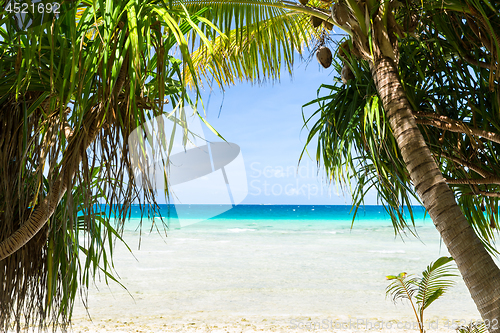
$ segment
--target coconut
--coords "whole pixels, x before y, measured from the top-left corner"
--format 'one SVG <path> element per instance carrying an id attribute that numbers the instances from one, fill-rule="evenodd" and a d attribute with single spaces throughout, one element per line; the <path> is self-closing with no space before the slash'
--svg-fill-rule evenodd
<path id="1" fill-rule="evenodd" d="M 344 41 L 339 47 L 337 52 L 338 52 L 339 57 L 340 57 L 345 60 L 349 60 L 351 56 L 352 56 L 359 59 L 361 58 L 361 54 L 357 48 L 356 44 L 350 45 L 349 46 L 349 41 Z"/>
<path id="2" fill-rule="evenodd" d="M 343 2 L 339 1 L 332 6 L 332 14 L 333 14 L 336 21 L 340 26 L 344 26 L 349 20 L 349 12 L 346 6 Z"/>
<path id="3" fill-rule="evenodd" d="M 333 28 L 333 24 L 329 22 L 325 21 L 323 21 L 323 25 L 325 29 L 330 30 L 334 29 Z"/>
<path id="4" fill-rule="evenodd" d="M 343 83 L 346 85 L 349 80 L 354 79 L 354 76 L 351 69 L 350 68 L 345 62 L 341 72 L 341 78 Z"/>
<path id="5" fill-rule="evenodd" d="M 304 6 L 306 6 L 309 1 L 310 0 L 299 0 L 300 3 Z"/>
<path id="6" fill-rule="evenodd" d="M 322 23 L 323 21 L 322 19 L 315 16 L 311 15 L 311 22 L 313 27 L 315 28 L 319 27 Z"/>
<path id="7" fill-rule="evenodd" d="M 317 59 L 320 64 L 325 68 L 327 68 L 331 66 L 332 60 L 332 53 L 330 49 L 324 46 L 322 46 L 317 50 L 316 55 Z"/>

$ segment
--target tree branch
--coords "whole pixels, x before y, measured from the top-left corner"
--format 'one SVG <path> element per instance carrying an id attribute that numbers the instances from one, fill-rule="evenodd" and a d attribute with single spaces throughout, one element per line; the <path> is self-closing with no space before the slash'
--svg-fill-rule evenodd
<path id="1" fill-rule="evenodd" d="M 491 192 L 483 191 L 479 190 L 478 192 L 477 190 L 474 192 L 469 192 L 465 194 L 468 195 L 481 195 L 491 197 L 495 197 L 500 198 L 500 193 L 496 192 Z"/>
<path id="2" fill-rule="evenodd" d="M 500 185 L 500 178 L 496 177 L 488 177 L 490 178 L 478 179 L 453 179 L 447 178 L 446 181 L 449 184 L 459 185 L 460 184 L 495 184 Z"/>
<path id="3" fill-rule="evenodd" d="M 320 8 L 312 7 L 308 6 L 304 6 L 294 2 L 283 0 L 283 1 L 267 4 L 270 6 L 288 9 L 293 11 L 300 12 L 307 15 L 311 15 L 333 24 L 337 27 L 341 29 L 350 35 L 352 33 L 346 26 L 342 26 L 337 22 L 334 19 L 329 13 L 324 11 Z"/>
<path id="4" fill-rule="evenodd" d="M 464 55 L 463 58 L 465 60 L 469 63 L 475 66 L 477 66 L 483 68 L 492 70 L 496 70 L 496 66 L 492 64 L 484 62 L 478 61 L 471 57 L 466 55 Z"/>
<path id="5" fill-rule="evenodd" d="M 457 157 L 443 153 L 442 156 L 465 167 L 475 172 L 485 178 L 494 177 L 494 175 L 490 173 L 489 173 L 473 164 L 467 162 Z"/>
<path id="6" fill-rule="evenodd" d="M 445 116 L 429 113 L 419 112 L 415 112 L 414 115 L 416 118 L 417 125 L 418 124 L 431 126 L 452 132 L 464 133 L 470 135 L 479 136 L 493 142 L 500 143 L 500 135 L 496 133 L 483 130 L 478 128 L 470 127 L 463 122 L 455 120 Z M 420 119 L 417 117 L 428 118 L 432 119 Z"/>
<path id="7" fill-rule="evenodd" d="M 35 236 L 53 214 L 62 198 L 70 186 L 77 169 L 87 148 L 95 139 L 102 125 L 103 107 L 99 105 L 93 112 L 89 112 L 87 117 L 82 124 L 82 130 L 72 134 L 70 146 L 68 146 L 69 156 L 63 160 L 61 171 L 52 185 L 46 197 L 34 208 L 26 221 L 11 235 L 0 243 L 0 261 L 8 257 L 27 243 L 31 238 Z"/>

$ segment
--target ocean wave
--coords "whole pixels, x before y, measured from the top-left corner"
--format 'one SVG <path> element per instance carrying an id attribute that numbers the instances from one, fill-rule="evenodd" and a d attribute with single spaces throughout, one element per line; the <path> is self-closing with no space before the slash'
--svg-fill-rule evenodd
<path id="1" fill-rule="evenodd" d="M 232 232 L 240 232 L 253 231 L 251 232 L 256 231 L 256 229 L 240 228 L 234 228 L 230 229 L 227 229 L 227 231 Z"/>

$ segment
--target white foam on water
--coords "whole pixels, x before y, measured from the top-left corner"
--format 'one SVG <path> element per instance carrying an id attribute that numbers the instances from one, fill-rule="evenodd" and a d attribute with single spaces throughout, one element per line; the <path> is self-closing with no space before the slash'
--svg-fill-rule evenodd
<path id="1" fill-rule="evenodd" d="M 391 254 L 402 254 L 407 253 L 403 250 L 370 250 L 366 252 L 372 253 L 376 253 Z"/>
<path id="2" fill-rule="evenodd" d="M 250 232 L 256 231 L 256 229 L 252 229 L 240 228 L 234 228 L 230 229 L 227 229 L 227 231 L 232 232 L 238 233 L 243 232 L 252 231 Z"/>

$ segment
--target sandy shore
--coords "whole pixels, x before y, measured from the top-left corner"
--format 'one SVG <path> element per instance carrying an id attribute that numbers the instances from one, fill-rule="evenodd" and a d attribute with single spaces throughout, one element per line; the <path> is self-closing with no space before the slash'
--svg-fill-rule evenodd
<path id="1" fill-rule="evenodd" d="M 394 238 L 392 228 L 386 230 L 363 230 L 346 233 L 255 233 L 235 232 L 231 229 L 209 233 L 202 231 L 178 231 L 165 240 L 154 234 L 144 236 L 142 248 L 132 256 L 122 245 L 115 250 L 115 268 L 127 290 L 112 282 L 98 281 L 89 288 L 88 301 L 90 319 L 80 300 L 76 301 L 73 319 L 73 332 L 256 332 L 419 332 L 409 304 L 394 304 L 385 297 L 386 275 L 404 271 L 418 273 L 431 261 L 441 255 L 439 239 L 433 240 L 435 229 L 423 230 L 422 237 L 427 244 L 412 238 L 403 241 Z M 434 321 L 435 325 L 426 328 L 426 332 L 456 332 L 452 327 L 454 319 L 466 322 L 479 319 L 479 315 L 463 283 L 457 276 L 457 285 L 427 310 L 426 320 Z M 126 233 L 125 238 L 132 246 L 137 240 L 137 233 Z"/>
<path id="2" fill-rule="evenodd" d="M 246 332 L 340 332 L 348 333 L 361 332 L 418 332 L 417 327 L 411 327 L 412 321 L 384 321 L 373 318 L 366 323 L 361 321 L 357 322 L 353 320 L 336 318 L 325 319 L 310 317 L 295 317 L 291 320 L 287 318 L 262 318 L 246 316 L 242 317 L 223 318 L 225 320 L 203 320 L 191 318 L 138 317 L 125 320 L 110 319 L 106 320 L 77 320 L 73 326 L 73 332 L 83 333 L 90 332 L 97 332 L 101 333 L 110 332 L 131 332 L 155 333 L 172 332 L 223 332 L 227 333 Z M 426 332 L 457 332 L 443 318 L 432 323 L 431 330 L 426 325 Z"/>

